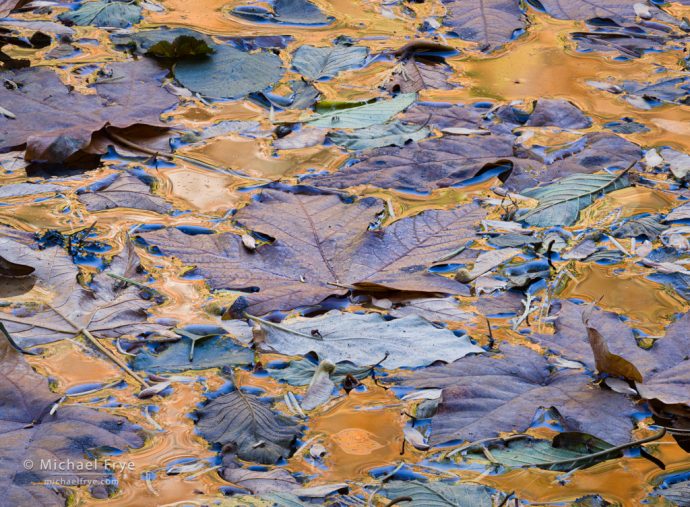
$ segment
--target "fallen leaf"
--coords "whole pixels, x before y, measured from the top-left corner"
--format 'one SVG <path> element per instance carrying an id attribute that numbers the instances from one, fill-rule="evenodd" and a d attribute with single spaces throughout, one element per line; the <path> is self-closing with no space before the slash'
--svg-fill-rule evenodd
<path id="1" fill-rule="evenodd" d="M 212 442 L 231 447 L 231 452 L 235 452 L 239 458 L 264 464 L 273 464 L 281 458 L 287 458 L 292 454 L 294 442 L 300 432 L 299 425 L 290 418 L 276 413 L 258 397 L 244 392 L 239 389 L 214 399 L 198 411 L 197 429 L 203 437 Z"/>
<path id="2" fill-rule="evenodd" d="M 152 194 L 149 185 L 131 173 L 116 173 L 78 192 L 78 200 L 83 203 L 88 211 L 99 211 L 117 208 L 127 208 L 145 210 L 163 214 L 171 212 L 173 207 L 162 198 Z"/>
<path id="3" fill-rule="evenodd" d="M 379 314 L 356 314 L 342 313 L 334 310 L 320 317 L 291 319 L 283 322 L 282 325 L 301 334 L 290 333 L 271 326 L 265 326 L 266 341 L 259 346 L 265 350 L 273 350 L 285 355 L 302 355 L 314 350 L 320 357 L 326 357 L 334 361 L 350 360 L 359 365 L 369 364 L 373 358 L 389 354 L 381 366 L 389 369 L 424 366 L 437 361 L 452 361 L 470 354 L 484 352 L 482 348 L 472 344 L 467 336 L 458 337 L 452 331 L 437 328 L 425 319 L 417 316 L 410 316 L 388 321 Z M 318 336 L 309 338 L 313 330 L 318 330 Z"/>
<path id="4" fill-rule="evenodd" d="M 289 385 L 298 386 L 308 385 L 316 372 L 318 365 L 308 359 L 292 360 L 287 368 L 274 368 L 269 365 L 267 369 L 271 376 L 281 381 L 287 382 Z M 371 374 L 373 367 L 369 366 L 358 366 L 349 361 L 343 361 L 335 363 L 335 369 L 331 376 L 332 381 L 337 384 L 341 384 L 345 380 L 347 376 L 351 375 L 357 379 L 362 380 Z M 380 359 L 383 359 L 383 354 Z"/>
<path id="5" fill-rule="evenodd" d="M 578 174 L 569 176 L 549 185 L 522 191 L 522 195 L 538 200 L 538 205 L 520 216 L 519 219 L 531 225 L 542 227 L 572 225 L 578 221 L 580 211 L 592 204 L 598 196 L 629 186 L 629 180 L 625 172 L 617 175 L 604 174 L 584 175 Z"/>
<path id="6" fill-rule="evenodd" d="M 277 468 L 270 470 L 263 471 L 240 468 L 231 468 L 227 467 L 222 469 L 221 474 L 224 479 L 240 487 L 249 491 L 253 494 L 263 494 L 272 492 L 289 490 L 297 488 L 298 484 L 295 478 L 286 470 L 282 468 Z"/>
<path id="7" fill-rule="evenodd" d="M 310 80 L 321 80 L 325 78 L 331 78 L 343 71 L 361 67 L 365 64 L 368 54 L 368 50 L 366 47 L 354 46 L 347 46 L 335 45 L 331 47 L 317 47 L 305 45 L 298 48 L 293 55 L 292 60 L 292 65 L 294 70 Z"/>
<path id="8" fill-rule="evenodd" d="M 259 291 L 246 294 L 250 313 L 258 315 L 280 308 L 285 309 L 317 303 L 332 294 L 343 294 L 344 290 L 328 284 L 349 284 L 368 289 L 382 288 L 429 293 L 467 293 L 463 284 L 427 272 L 426 267 L 434 260 L 452 252 L 474 235 L 474 224 L 484 217 L 484 211 L 476 205 L 469 205 L 446 211 L 428 211 L 413 217 L 403 219 L 381 230 L 368 230 L 369 226 L 383 209 L 382 201 L 371 198 L 362 199 L 350 204 L 344 204 L 337 195 L 309 195 L 265 190 L 259 199 L 234 215 L 238 223 L 275 239 L 273 243 L 259 246 L 255 252 L 247 252 L 238 236 L 230 233 L 190 236 L 176 229 L 168 229 L 142 234 L 141 238 L 158 247 L 163 254 L 175 256 L 187 265 L 194 265 L 214 289 L 228 288 L 243 289 L 258 287 Z"/>
<path id="9" fill-rule="evenodd" d="M 250 53 L 226 45 L 217 47 L 215 53 L 202 58 L 186 59 L 179 62 L 174 66 L 173 72 L 177 80 L 184 86 L 190 90 L 212 98 L 241 98 L 251 93 L 263 91 L 282 78 L 284 71 L 280 58 L 271 52 L 261 51 Z"/>
<path id="10" fill-rule="evenodd" d="M 52 414 L 51 409 L 60 397 L 49 389 L 47 380 L 35 373 L 19 352 L 13 348 L 5 338 L 0 335 L 0 397 L 3 401 L 0 410 L 0 482 L 3 488 L 3 504 L 15 506 L 40 504 L 47 507 L 67 505 L 65 497 L 41 482 L 46 481 L 64 481 L 65 485 L 82 480 L 105 480 L 107 476 L 105 469 L 100 465 L 97 470 L 77 469 L 94 462 L 88 456 L 99 447 L 108 447 L 123 450 L 144 445 L 137 427 L 120 417 L 77 405 L 62 405 Z M 55 460 L 57 464 L 72 463 L 75 469 L 64 470 L 52 469 L 40 465 L 45 460 Z"/>
<path id="11" fill-rule="evenodd" d="M 456 185 L 488 170 L 504 168 L 503 172 L 509 172 L 515 161 L 513 150 L 513 136 L 483 135 L 464 138 L 446 137 L 428 140 L 399 147 L 386 147 L 373 149 L 358 156 L 357 163 L 344 165 L 336 172 L 309 177 L 307 181 L 312 185 L 333 188 L 345 188 L 363 185 L 370 185 L 381 188 L 428 190 Z"/>
<path id="12" fill-rule="evenodd" d="M 395 481 L 390 481 L 385 484 L 382 494 L 391 499 L 405 497 L 411 497 L 413 505 L 423 507 L 494 507 L 494 491 L 488 487 L 475 484 L 464 483 L 450 484 L 443 482 Z"/>
<path id="13" fill-rule="evenodd" d="M 537 409 L 553 406 L 564 419 L 564 430 L 588 433 L 616 445 L 630 441 L 630 432 L 633 427 L 632 418 L 636 411 L 634 403 L 624 396 L 592 386 L 591 378 L 579 370 L 562 370 L 551 374 L 548 361 L 541 355 L 527 348 L 502 344 L 502 356 L 477 355 L 463 358 L 447 365 L 431 367 L 418 371 L 410 378 L 400 379 L 402 385 L 419 388 L 443 388 L 443 400 L 432 420 L 430 444 L 435 445 L 459 439 L 471 442 L 485 438 L 493 438 L 504 432 L 524 432 L 530 425 Z"/>
<path id="14" fill-rule="evenodd" d="M 584 114 L 579 108 L 567 100 L 557 99 L 539 99 L 525 126 L 541 127 L 548 126 L 553 126 L 565 129 L 585 129 L 592 126 L 591 119 Z"/>
<path id="15" fill-rule="evenodd" d="M 395 121 L 381 125 L 376 125 L 371 127 L 349 131 L 336 131 L 328 134 L 328 139 L 340 146 L 356 151 L 387 146 L 396 146 L 401 147 L 408 143 L 419 141 L 429 136 L 430 132 L 428 128 L 415 125 L 408 125 Z"/>
<path id="16" fill-rule="evenodd" d="M 444 1 L 447 14 L 443 21 L 444 25 L 450 28 L 460 39 L 478 42 L 482 50 L 494 49 L 512 39 L 513 35 L 524 27 L 525 19 L 518 2 L 510 0 L 471 0 L 467 1 L 451 0 Z"/>
<path id="17" fill-rule="evenodd" d="M 286 23 L 300 25 L 316 25 L 329 23 L 334 19 L 324 15 L 318 7 L 308 0 L 276 0 L 272 3 L 273 11 L 252 5 L 235 7 L 232 11 L 233 15 L 247 19 L 251 21 L 278 23 Z"/>
<path id="18" fill-rule="evenodd" d="M 381 124 L 385 123 L 391 118 L 405 109 L 415 102 L 417 98 L 416 93 L 407 93 L 388 100 L 380 100 L 376 102 L 351 107 L 314 115 L 306 119 L 305 122 L 316 127 L 343 128 L 359 129 Z"/>
<path id="19" fill-rule="evenodd" d="M 17 89 L 0 86 L 0 102 L 15 104 L 23 113 L 15 120 L 0 117 L 0 149 L 7 149 L 26 145 L 26 159 L 47 162 L 61 162 L 89 145 L 92 134 L 106 126 L 124 128 L 135 124 L 160 125 L 159 114 L 178 103 L 177 98 L 160 87 L 159 80 L 165 73 L 154 62 L 143 61 L 109 64 L 113 76 L 92 86 L 96 95 L 83 95 L 69 90 L 53 71 L 43 68 L 30 68 L 5 73 L 6 79 L 10 79 L 18 85 Z"/>
<path id="20" fill-rule="evenodd" d="M 95 0 L 81 3 L 76 10 L 64 12 L 58 16 L 59 20 L 69 24 L 81 26 L 89 25 L 101 27 L 125 28 L 142 20 L 142 11 L 140 6 L 134 3 L 124 2 L 117 0 Z"/>
<path id="21" fill-rule="evenodd" d="M 447 81 L 451 73 L 448 65 L 444 62 L 440 62 L 421 56 L 415 56 L 413 55 L 405 59 L 397 65 L 389 79 L 384 84 L 384 88 L 389 91 L 395 93 L 412 93 L 421 91 L 427 89 L 440 89 L 444 90 L 451 89 L 454 87 Z"/>

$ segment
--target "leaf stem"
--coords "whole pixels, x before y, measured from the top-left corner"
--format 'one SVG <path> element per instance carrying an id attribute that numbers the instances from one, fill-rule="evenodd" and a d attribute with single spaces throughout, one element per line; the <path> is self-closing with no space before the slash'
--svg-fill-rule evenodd
<path id="1" fill-rule="evenodd" d="M 245 312 L 244 315 L 248 319 L 261 324 L 278 329 L 285 332 L 302 337 L 310 339 L 317 341 L 323 341 L 320 338 L 293 330 L 285 326 L 275 323 L 269 321 L 256 316 L 254 316 Z"/>

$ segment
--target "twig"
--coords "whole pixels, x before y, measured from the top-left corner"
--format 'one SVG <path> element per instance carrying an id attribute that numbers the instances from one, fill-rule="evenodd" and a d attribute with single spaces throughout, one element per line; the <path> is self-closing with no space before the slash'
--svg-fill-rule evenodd
<path id="1" fill-rule="evenodd" d="M 397 504 L 404 502 L 412 502 L 413 498 L 409 496 L 401 496 L 391 500 L 387 505 L 386 503 L 386 507 L 390 507 Z"/>
<path id="2" fill-rule="evenodd" d="M 271 322 L 267 320 L 252 315 L 245 312 L 244 315 L 248 319 L 261 324 L 278 329 L 285 332 L 317 341 L 323 341 L 320 338 L 297 331 L 291 329 L 276 323 Z"/>
<path id="3" fill-rule="evenodd" d="M 401 461 L 392 471 L 381 478 L 380 483 L 374 491 L 370 495 L 367 503 L 367 507 L 373 507 L 373 500 L 376 495 L 382 489 L 384 482 L 393 476 L 403 467 L 405 463 Z"/>
<path id="4" fill-rule="evenodd" d="M 89 340 L 94 346 L 128 374 L 145 388 L 151 386 L 148 382 L 133 371 L 129 367 L 125 362 L 115 355 L 106 347 L 101 344 L 98 339 L 93 336 L 89 330 L 78 325 L 54 306 L 49 304 L 48 306 L 57 314 L 71 326 L 74 328 L 74 333 L 81 334 Z"/>
<path id="5" fill-rule="evenodd" d="M 233 175 L 242 178 L 263 183 L 271 183 L 271 179 L 253 177 L 228 168 L 222 168 L 214 165 L 188 156 L 175 153 L 164 153 L 142 146 L 127 139 L 115 133 L 108 129 L 105 129 L 106 135 L 115 142 L 127 147 L 155 157 L 162 157 L 171 160 L 178 159 L 195 165 L 199 167 Z"/>

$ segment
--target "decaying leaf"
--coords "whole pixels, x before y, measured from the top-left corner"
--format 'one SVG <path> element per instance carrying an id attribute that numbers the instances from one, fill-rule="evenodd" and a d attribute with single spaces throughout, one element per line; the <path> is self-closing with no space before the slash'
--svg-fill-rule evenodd
<path id="1" fill-rule="evenodd" d="M 300 432 L 298 424 L 290 418 L 276 413 L 258 397 L 238 389 L 214 399 L 199 411 L 197 425 L 199 432 L 208 440 L 228 447 L 242 459 L 267 464 L 273 464 L 281 458 L 286 458 L 292 455 L 294 442 Z"/>
<path id="2" fill-rule="evenodd" d="M 384 123 L 414 103 L 417 97 L 415 93 L 409 93 L 405 94 L 401 94 L 394 98 L 389 100 L 382 100 L 362 105 L 357 105 L 347 108 L 315 115 L 306 119 L 307 124 L 317 127 L 342 128 L 360 129 Z"/>
<path id="3" fill-rule="evenodd" d="M 81 3 L 76 10 L 62 13 L 57 17 L 62 21 L 68 24 L 72 24 L 81 26 L 88 25 L 103 27 L 124 28 L 137 23 L 142 19 L 142 11 L 140 6 L 135 3 L 118 0 L 92 0 Z"/>
<path id="4" fill-rule="evenodd" d="M 306 354 L 311 351 L 335 361 L 350 360 L 361 366 L 370 363 L 372 358 L 385 354 L 389 355 L 381 365 L 386 368 L 413 367 L 428 365 L 437 360 L 451 361 L 470 354 L 484 352 L 482 348 L 472 344 L 468 337 L 459 337 L 449 330 L 437 328 L 421 317 L 413 316 L 387 321 L 378 314 L 359 315 L 332 311 L 321 317 L 306 319 L 296 319 L 282 323 L 286 327 L 301 334 L 290 333 L 271 326 L 266 327 L 266 339 L 260 346 L 265 349 L 274 350 L 286 355 Z"/>
<path id="5" fill-rule="evenodd" d="M 596 198 L 604 194 L 629 186 L 629 181 L 625 172 L 618 175 L 603 174 L 599 175 L 573 175 L 546 186 L 525 190 L 521 194 L 538 200 L 537 207 L 523 214 L 520 218 L 529 224 L 541 227 L 564 225 L 572 225 L 578 220 L 580 211 L 593 203 Z"/>
<path id="6" fill-rule="evenodd" d="M 38 502 L 42 507 L 64 506 L 67 500 L 57 491 L 41 483 L 50 479 L 55 484 L 79 484 L 80 480 L 104 480 L 107 472 L 101 465 L 95 470 L 84 468 L 86 462 L 93 463 L 88 454 L 106 446 L 123 450 L 132 447 L 139 447 L 144 443 L 135 426 L 120 417 L 110 415 L 100 411 L 75 405 L 63 405 L 54 412 L 50 410 L 60 397 L 49 389 L 47 380 L 35 373 L 19 352 L 11 346 L 4 337 L 0 335 L 0 444 L 0 484 L 3 488 L 3 505 L 30 505 Z M 70 462 L 74 468 L 66 470 L 41 465 L 42 460 L 53 461 L 58 464 Z"/>
<path id="7" fill-rule="evenodd" d="M 462 294 L 467 290 L 462 284 L 427 272 L 427 266 L 437 259 L 454 251 L 474 235 L 474 224 L 484 216 L 484 210 L 473 204 L 446 211 L 429 211 L 397 222 L 381 230 L 368 230 L 369 226 L 383 209 L 381 201 L 369 197 L 347 205 L 336 195 L 309 195 L 265 190 L 259 200 L 240 210 L 235 216 L 238 223 L 275 239 L 273 243 L 260 246 L 253 252 L 247 252 L 238 236 L 231 233 L 191 236 L 173 228 L 140 235 L 149 243 L 156 246 L 165 254 L 177 257 L 185 264 L 194 266 L 208 281 L 212 288 L 259 289 L 245 296 L 249 303 L 249 312 L 258 315 L 280 308 L 285 309 L 317 303 L 332 294 L 343 294 L 344 290 L 336 286 L 346 284 L 368 289 L 385 288 L 403 291 Z"/>
<path id="8" fill-rule="evenodd" d="M 177 103 L 177 98 L 160 87 L 159 79 L 165 74 L 154 62 L 142 60 L 137 62 L 114 63 L 109 66 L 112 75 L 93 85 L 96 95 L 83 95 L 69 90 L 53 71 L 43 68 L 29 68 L 6 73 L 6 78 L 17 84 L 17 88 L 0 87 L 0 103 L 12 103 L 16 109 L 21 109 L 23 113 L 16 120 L 0 117 L 0 149 L 7 149 L 26 146 L 26 160 L 50 162 L 61 162 L 89 145 L 92 134 L 106 126 L 123 128 L 136 124 L 163 125 L 159 119 L 160 114 Z"/>
<path id="9" fill-rule="evenodd" d="M 525 347 L 502 345 L 502 356 L 477 355 L 467 357 L 446 365 L 427 368 L 402 381 L 403 385 L 421 388 L 443 388 L 442 401 L 433 419 L 430 443 L 434 445 L 458 439 L 471 442 L 484 438 L 493 438 L 504 432 L 522 432 L 529 427 L 537 409 L 553 407 L 563 416 L 565 431 L 575 431 L 591 434 L 616 445 L 631 441 L 632 417 L 636 410 L 634 403 L 624 396 L 593 386 L 591 378 L 582 372 L 575 370 L 563 370 L 551 373 L 547 360 L 541 355 Z"/>

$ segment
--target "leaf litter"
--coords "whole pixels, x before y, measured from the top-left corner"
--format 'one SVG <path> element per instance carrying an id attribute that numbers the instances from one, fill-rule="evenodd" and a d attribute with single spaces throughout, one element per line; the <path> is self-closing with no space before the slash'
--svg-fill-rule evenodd
<path id="1" fill-rule="evenodd" d="M 226 6 L 218 0 L 145 2 L 87 1 L 74 4 L 3 3 L 0 145 L 5 153 L 0 174 L 0 369 L 7 381 L 0 419 L 8 421 L 5 467 L 9 503 L 134 505 L 215 502 L 224 505 L 465 505 L 631 503 L 660 497 L 683 506 L 688 444 L 688 226 L 687 59 L 682 52 L 688 32 L 687 3 L 496 1 L 314 3 L 302 0 Z M 22 460 L 39 460 L 46 451 L 63 460 L 98 460 L 97 486 L 49 486 L 45 474 L 24 469 Z M 133 475 L 105 469 L 104 449 L 117 449 L 142 467 Z M 102 485 L 114 474 L 120 487 Z M 533 480 L 515 479 L 518 468 Z"/>

